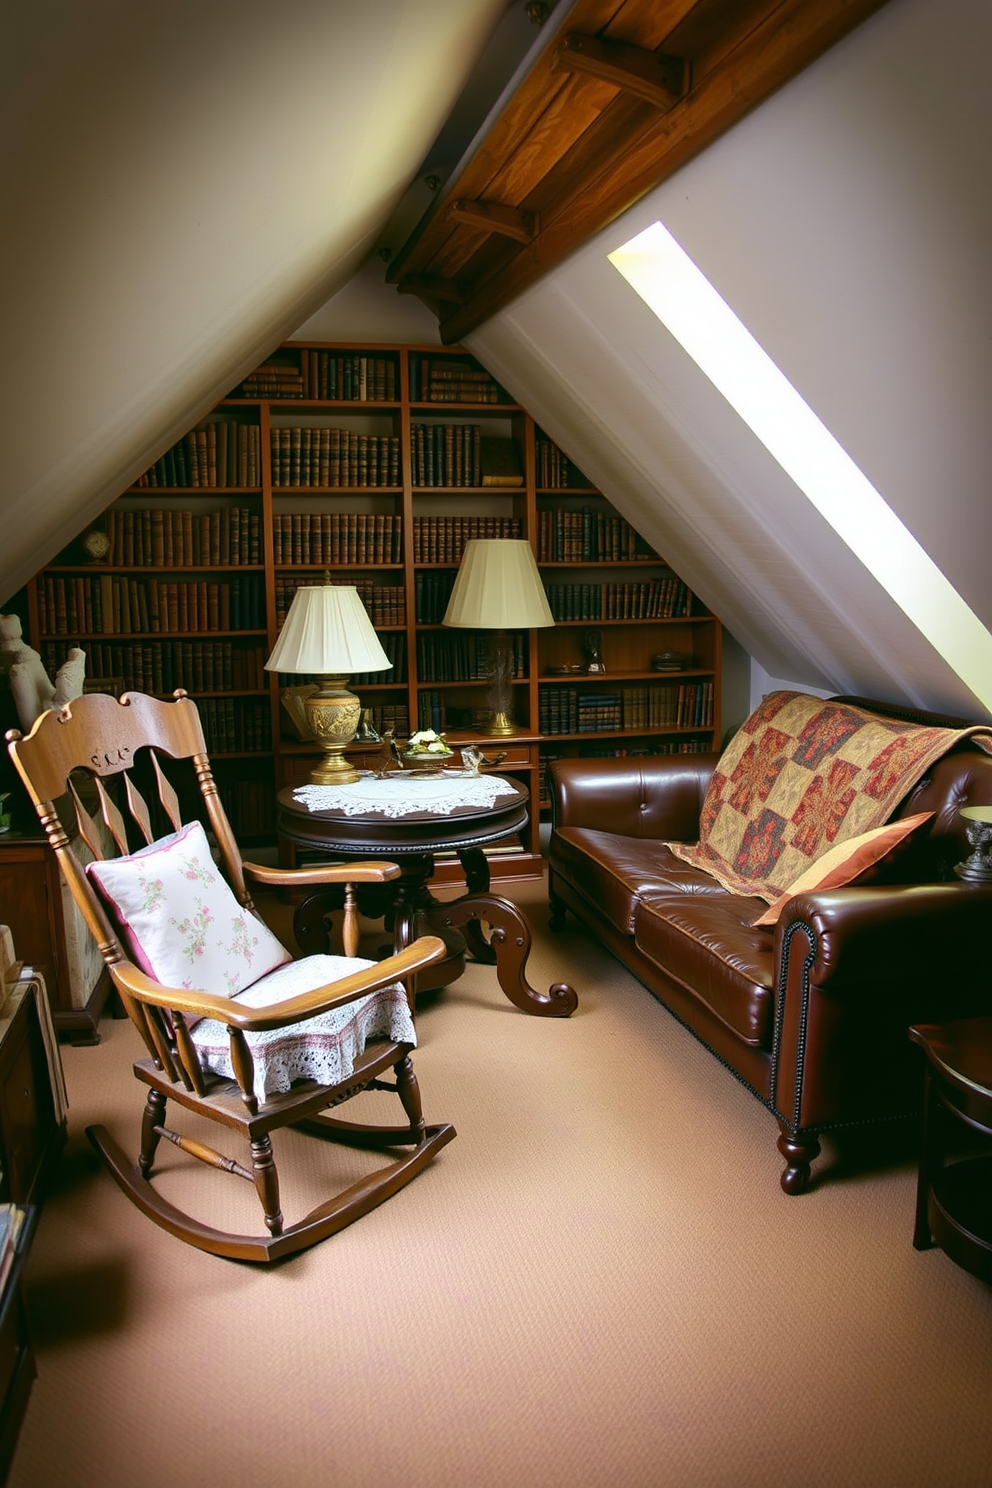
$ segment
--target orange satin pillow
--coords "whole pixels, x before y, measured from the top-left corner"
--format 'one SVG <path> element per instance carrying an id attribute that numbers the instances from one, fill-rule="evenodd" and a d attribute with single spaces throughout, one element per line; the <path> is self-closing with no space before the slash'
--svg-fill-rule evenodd
<path id="1" fill-rule="evenodd" d="M 775 925 L 787 901 L 801 893 L 833 888 L 852 883 L 934 815 L 932 811 L 892 821 L 872 830 L 838 843 L 819 857 L 790 885 L 789 889 L 753 922 L 754 927 Z"/>

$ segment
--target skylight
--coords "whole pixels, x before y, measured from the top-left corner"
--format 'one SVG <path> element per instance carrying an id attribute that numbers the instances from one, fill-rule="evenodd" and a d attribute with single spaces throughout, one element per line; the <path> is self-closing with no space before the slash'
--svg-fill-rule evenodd
<path id="1" fill-rule="evenodd" d="M 661 222 L 657 222 L 608 256 L 612 262 L 811 502 L 983 705 L 992 711 L 992 636 L 890 507 Z"/>

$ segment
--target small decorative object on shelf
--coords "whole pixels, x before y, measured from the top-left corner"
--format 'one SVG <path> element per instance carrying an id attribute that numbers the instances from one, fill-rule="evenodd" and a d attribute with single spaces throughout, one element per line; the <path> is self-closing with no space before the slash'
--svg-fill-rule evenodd
<path id="1" fill-rule="evenodd" d="M 992 806 L 963 807 L 959 814 L 967 822 L 966 833 L 969 842 L 974 850 L 964 862 L 955 866 L 955 873 L 965 881 L 978 882 L 992 882 Z"/>
<path id="2" fill-rule="evenodd" d="M 5 803 L 9 800 L 11 792 L 0 793 L 0 833 L 5 833 L 10 830 L 12 823 L 12 814 L 7 808 Z"/>
<path id="3" fill-rule="evenodd" d="M 585 634 L 583 645 L 586 656 L 586 661 L 582 669 L 587 674 L 602 674 L 606 672 L 606 667 L 602 657 L 602 633 L 597 629 L 589 629 Z"/>
<path id="4" fill-rule="evenodd" d="M 670 652 L 662 652 L 654 655 L 651 661 L 651 669 L 660 672 L 677 672 L 683 669 L 683 659 L 678 653 Z"/>
<path id="5" fill-rule="evenodd" d="M 105 562 L 110 554 L 111 542 L 107 533 L 99 528 L 92 528 L 83 536 L 82 545 L 87 557 L 94 562 Z"/>

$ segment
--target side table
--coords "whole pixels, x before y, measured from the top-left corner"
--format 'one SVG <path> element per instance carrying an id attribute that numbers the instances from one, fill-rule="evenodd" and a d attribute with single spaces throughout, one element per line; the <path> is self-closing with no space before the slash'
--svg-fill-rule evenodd
<path id="1" fill-rule="evenodd" d="M 423 991 L 446 986 L 463 973 L 466 951 L 480 961 L 495 964 L 498 981 L 509 1000 L 522 1010 L 545 1016 L 566 1017 L 578 1006 L 574 989 L 558 982 L 544 995 L 529 985 L 524 971 L 531 944 L 530 928 L 515 904 L 489 892 L 489 871 L 483 848 L 519 831 L 528 819 L 528 790 L 514 780 L 500 781 L 505 791 L 491 804 L 445 806 L 439 802 L 392 816 L 375 807 L 374 793 L 367 809 L 315 809 L 301 801 L 292 787 L 277 795 L 277 823 L 280 836 L 293 845 L 338 858 L 395 860 L 401 867 L 401 878 L 370 895 L 356 885 L 358 906 L 373 917 L 384 917 L 392 926 L 396 950 L 425 929 L 445 939 L 450 955 L 421 982 Z M 297 907 L 293 926 L 301 949 L 308 953 L 327 950 L 325 922 L 329 910 L 340 906 L 340 889 L 316 890 Z M 468 892 L 451 902 L 438 902 L 429 889 L 436 851 L 457 851 L 465 871 Z M 492 927 L 489 941 L 481 932 L 482 922 Z"/>
<path id="2" fill-rule="evenodd" d="M 992 1138 L 992 1017 L 981 1017 L 910 1027 L 909 1038 L 923 1049 L 926 1058 L 923 1142 L 919 1169 L 914 1247 L 923 1250 L 936 1244 L 958 1265 L 986 1282 L 992 1281 L 992 1151 L 948 1160 L 955 1136 L 969 1131 Z"/>

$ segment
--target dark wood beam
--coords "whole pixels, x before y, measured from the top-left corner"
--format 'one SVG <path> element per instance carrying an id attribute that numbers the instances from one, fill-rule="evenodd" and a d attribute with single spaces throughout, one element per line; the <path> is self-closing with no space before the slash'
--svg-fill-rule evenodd
<path id="1" fill-rule="evenodd" d="M 465 287 L 456 282 L 438 275 L 424 274 L 411 274 L 400 279 L 396 286 L 398 293 L 410 293 L 422 298 L 449 304 L 462 305 L 466 296 Z"/>
<path id="2" fill-rule="evenodd" d="M 537 230 L 535 213 L 489 201 L 458 199 L 449 208 L 449 215 L 457 221 L 511 238 L 526 245 L 532 241 Z"/>
<path id="3" fill-rule="evenodd" d="M 753 28 L 708 72 L 693 66 L 692 87 L 675 107 L 602 148 L 597 159 L 589 158 L 586 177 L 541 211 L 541 227 L 534 240 L 487 278 L 467 272 L 474 286 L 464 305 L 439 323 L 443 343 L 458 342 L 679 169 L 756 106 L 885 4 L 888 0 L 753 0 Z M 604 87 L 602 80 L 590 80 L 589 87 Z"/>
<path id="4" fill-rule="evenodd" d="M 600 79 L 636 96 L 665 111 L 670 110 L 682 97 L 686 88 L 686 69 L 683 59 L 620 42 L 615 42 L 576 33 L 568 33 L 557 48 L 556 59 L 559 66 L 567 70 Z"/>

